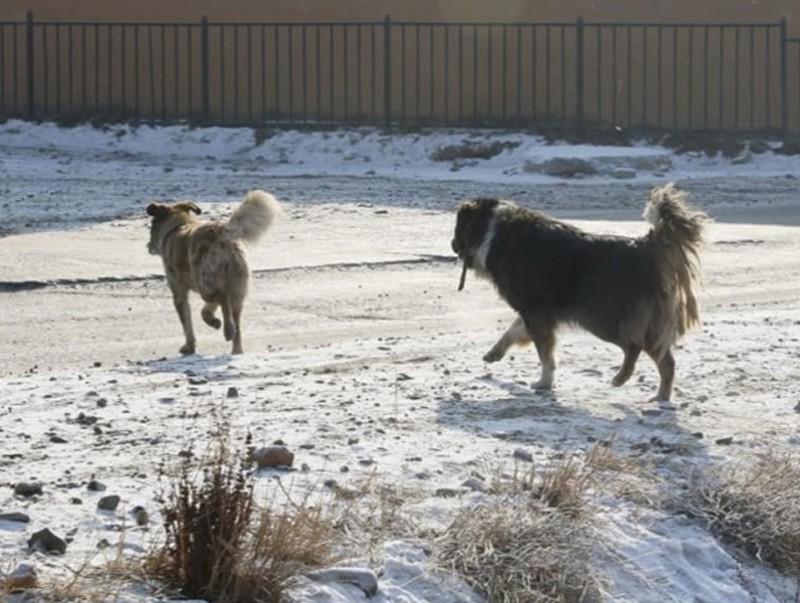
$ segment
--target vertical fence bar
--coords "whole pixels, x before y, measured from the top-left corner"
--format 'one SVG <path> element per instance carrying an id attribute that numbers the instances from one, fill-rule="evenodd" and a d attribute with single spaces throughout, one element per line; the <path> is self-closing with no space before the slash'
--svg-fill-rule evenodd
<path id="1" fill-rule="evenodd" d="M 240 96 L 239 59 L 239 24 L 232 25 L 233 33 L 233 80 L 234 102 L 234 122 L 238 125 L 240 122 Z M 290 74 L 292 70 L 291 53 L 291 33 L 290 36 Z M 176 106 L 177 104 L 177 70 L 176 72 Z M 176 56 L 176 71 L 177 69 L 177 54 Z M 175 47 L 177 52 L 177 39 Z M 290 83 L 290 95 L 291 93 L 291 81 Z M 176 37 L 177 38 L 177 30 Z"/>
<path id="2" fill-rule="evenodd" d="M 560 35 L 561 55 L 560 59 L 561 65 L 561 117 L 560 124 L 563 129 L 566 122 L 566 99 L 567 95 L 566 90 L 567 75 L 566 68 L 566 36 L 565 32 L 566 28 L 563 24 L 560 28 Z"/>
<path id="3" fill-rule="evenodd" d="M 361 24 L 356 24 L 356 88 L 357 92 L 356 101 L 356 119 L 358 120 L 362 119 L 362 39 L 362 28 Z"/>
<path id="4" fill-rule="evenodd" d="M 734 131 L 738 131 L 739 117 L 739 73 L 740 67 L 739 63 L 740 53 L 740 27 L 738 26 L 733 30 L 735 31 L 734 48 L 734 93 L 733 122 L 733 127 Z"/>
<path id="5" fill-rule="evenodd" d="M 68 114 L 72 114 L 74 111 L 74 96 L 73 75 L 74 53 L 73 35 L 74 31 L 74 26 L 70 24 L 66 26 L 68 37 L 68 58 L 67 62 L 68 82 Z"/>
<path id="6" fill-rule="evenodd" d="M 602 40 L 603 38 L 603 29 L 601 25 L 597 25 L 595 28 L 596 36 L 596 62 L 597 68 L 595 74 L 596 97 L 596 120 L 599 125 L 602 121 L 602 87 L 603 65 Z"/>
<path id="7" fill-rule="evenodd" d="M 632 114 L 633 100 L 633 77 L 632 58 L 633 54 L 632 49 L 632 45 L 633 27 L 629 25 L 627 29 L 627 81 L 626 86 L 627 100 L 626 104 L 627 118 L 626 126 L 630 129 L 633 125 L 633 118 Z"/>
<path id="8" fill-rule="evenodd" d="M 449 68 L 449 38 L 450 28 L 446 25 L 443 26 L 444 46 L 444 53 L 443 62 L 444 66 L 443 73 L 444 101 L 443 121 L 448 124 L 450 120 L 449 91 L 449 81 L 450 77 Z"/>
<path id="9" fill-rule="evenodd" d="M 301 90 L 302 88 L 302 121 L 307 123 L 307 41 L 307 27 L 305 24 L 301 26 L 301 36 L 302 50 L 301 54 L 302 70 L 301 76 L 302 80 Z"/>
<path id="10" fill-rule="evenodd" d="M 377 108 L 376 103 L 377 91 L 376 93 L 378 79 L 377 72 L 377 54 L 376 25 L 370 25 L 371 47 L 372 50 L 371 55 L 371 120 L 377 120 Z M 419 26 L 417 26 L 417 45 L 419 48 Z M 417 88 L 419 85 L 419 77 L 417 80 Z M 417 117 L 419 108 L 417 104 Z M 417 69 L 420 67 L 417 64 Z M 419 93 L 416 94 L 419 98 Z"/>
<path id="11" fill-rule="evenodd" d="M 550 27 L 548 24 L 545 28 L 545 118 L 550 122 L 551 114 L 551 40 Z"/>
<path id="12" fill-rule="evenodd" d="M 663 28 L 661 25 L 657 25 L 657 51 L 656 55 L 657 65 L 657 129 L 661 131 L 662 125 L 663 105 L 662 101 L 663 83 L 663 58 L 662 54 L 663 44 L 662 34 Z"/>
<path id="13" fill-rule="evenodd" d="M 617 127 L 617 112 L 618 82 L 617 75 L 618 53 L 617 27 L 616 25 L 612 27 L 612 83 L 611 98 L 612 108 L 611 123 L 612 127 Z"/>
<path id="14" fill-rule="evenodd" d="M 725 27 L 719 27 L 719 78 L 718 101 L 718 110 L 719 114 L 718 119 L 718 127 L 721 132 L 724 128 L 724 123 L 723 119 L 724 109 L 724 66 L 725 62 L 724 55 L 724 49 Z"/>
<path id="15" fill-rule="evenodd" d="M 477 50 L 478 46 L 478 26 L 476 25 L 472 28 L 473 34 L 473 78 L 472 82 L 473 112 L 473 122 L 478 123 L 478 95 L 477 91 L 478 87 L 477 83 L 478 81 L 478 54 Z"/>
<path id="16" fill-rule="evenodd" d="M 13 98 L 15 114 L 21 114 L 22 110 L 21 99 L 20 100 L 21 92 L 19 82 L 19 60 L 17 24 L 13 24 L 11 33 L 12 37 L 12 64 L 13 86 Z"/>
<path id="17" fill-rule="evenodd" d="M 492 56 L 493 52 L 493 29 L 490 24 L 488 27 L 488 39 L 487 62 L 487 76 L 488 80 L 487 93 L 487 119 L 491 121 L 493 114 L 493 60 Z"/>
<path id="18" fill-rule="evenodd" d="M 194 26 L 188 24 L 187 29 L 187 54 L 186 58 L 187 72 L 187 115 L 189 119 L 194 120 L 195 116 L 194 81 L 194 67 L 193 54 Z"/>
<path id="19" fill-rule="evenodd" d="M 578 137 L 582 137 L 584 133 L 584 23 L 582 17 L 578 17 L 576 21 L 576 81 L 576 129 Z"/>
<path id="20" fill-rule="evenodd" d="M 709 130 L 709 82 L 708 78 L 709 72 L 709 27 L 704 25 L 704 97 L 703 128 L 703 130 Z"/>
<path id="21" fill-rule="evenodd" d="M 42 25 L 42 34 L 43 78 L 43 99 L 42 114 L 46 116 L 49 114 L 49 68 L 48 45 L 48 25 Z M 4 94 L 2 90 L 4 86 L 3 70 L 4 54 L 4 49 L 2 35 L 3 26 L 0 26 L 0 112 L 4 107 L 3 98 Z"/>
<path id="22" fill-rule="evenodd" d="M 5 76 L 6 78 L 5 65 L 6 60 L 5 51 L 5 25 L 0 25 L 0 115 L 5 115 L 6 107 L 6 95 Z M 45 26 L 45 46 L 47 38 L 46 36 L 47 30 Z"/>
<path id="23" fill-rule="evenodd" d="M 127 105 L 126 101 L 127 97 L 126 90 L 127 86 L 126 85 L 126 46 L 126 29 L 125 25 L 121 25 L 120 61 L 121 63 L 120 72 L 121 84 L 120 113 L 123 118 L 127 116 Z"/>
<path id="24" fill-rule="evenodd" d="M 771 94 L 771 41 L 772 32 L 770 26 L 765 29 L 765 64 L 766 84 L 765 88 L 766 96 L 766 109 L 765 124 L 768 129 L 771 125 L 771 116 L 772 112 L 771 101 L 772 101 Z"/>
<path id="25" fill-rule="evenodd" d="M 140 83 L 139 54 L 139 25 L 133 25 L 134 43 L 134 119 L 138 120 L 140 116 L 139 97 L 140 99 Z"/>
<path id="26" fill-rule="evenodd" d="M 404 23 L 399 25 L 400 47 L 400 68 L 399 72 L 400 94 L 400 122 L 405 124 L 406 118 L 406 86 L 404 85 L 406 77 L 406 24 Z"/>
<path id="27" fill-rule="evenodd" d="M 420 91 L 421 81 L 420 66 L 421 62 L 420 35 L 420 27 L 417 23 L 415 26 L 415 44 L 416 48 L 415 59 L 415 119 L 419 124 L 420 120 L 420 107 L 421 89 Z"/>
<path id="28" fill-rule="evenodd" d="M 201 17 L 201 75 L 202 120 L 207 124 L 210 120 L 210 100 L 209 67 L 209 26 L 207 16 Z"/>
<path id="29" fill-rule="evenodd" d="M 106 86 L 107 100 L 106 98 L 107 116 L 110 117 L 112 113 L 113 106 L 112 97 L 113 99 L 112 76 L 112 59 L 113 33 L 111 25 L 109 24 L 106 29 L 107 46 L 106 59 L 106 75 L 107 79 Z M 56 66 L 56 71 L 57 75 L 56 82 L 57 88 L 59 87 L 58 66 Z M 58 33 L 58 29 L 56 29 L 56 33 Z M 60 92 L 58 89 L 56 93 Z"/>
<path id="30" fill-rule="evenodd" d="M 750 126 L 751 130 L 755 130 L 755 27 L 750 27 L 750 45 L 749 47 L 750 51 Z"/>
<path id="31" fill-rule="evenodd" d="M 673 126 L 673 130 L 677 131 L 678 127 L 678 29 L 676 25 L 672 30 L 673 55 L 672 62 L 673 82 L 672 86 L 673 90 L 672 100 Z"/>
<path id="32" fill-rule="evenodd" d="M 391 20 L 389 15 L 385 15 L 383 28 L 384 38 L 384 120 L 386 128 L 391 128 Z"/>
<path id="33" fill-rule="evenodd" d="M 34 40 L 34 23 L 33 12 L 29 10 L 26 14 L 26 44 L 27 90 L 27 118 L 32 120 L 35 116 L 35 89 Z M 16 44 L 16 35 L 15 37 L 15 46 Z"/>
<path id="34" fill-rule="evenodd" d="M 788 76 L 787 65 L 787 47 L 788 43 L 787 34 L 787 18 L 783 16 L 780 22 L 780 78 L 781 110 L 781 132 L 784 143 L 787 139 L 788 135 L 788 89 L 787 80 Z"/>
<path id="35" fill-rule="evenodd" d="M 537 25 L 531 25 L 531 62 L 532 74 L 531 79 L 532 109 L 532 122 L 538 127 L 539 122 L 538 105 L 537 93 L 538 91 L 537 85 L 538 73 L 538 53 L 537 30 Z"/>
<path id="36" fill-rule="evenodd" d="M 149 75 L 150 112 L 149 117 L 150 119 L 154 119 L 156 114 L 155 97 L 155 64 L 153 38 L 153 26 L 149 25 L 147 29 L 148 35 L 148 53 Z"/>
<path id="37" fill-rule="evenodd" d="M 80 28 L 81 34 L 81 69 L 82 73 L 81 78 L 81 115 L 85 116 L 87 112 L 86 109 L 87 85 L 87 73 L 86 50 L 86 35 L 87 25 L 83 23 Z"/>
<path id="38" fill-rule="evenodd" d="M 642 108 L 641 125 L 642 131 L 646 130 L 647 124 L 647 105 L 648 95 L 647 78 L 648 56 L 648 30 L 645 25 L 642 29 L 643 50 L 642 54 L 643 58 L 642 69 Z"/>
<path id="39" fill-rule="evenodd" d="M 517 67 L 516 82 L 517 100 L 516 121 L 518 125 L 522 123 L 522 74 L 522 46 L 521 25 L 516 25 L 517 39 L 517 59 L 516 57 Z"/>
<path id="40" fill-rule="evenodd" d="M 330 115 L 332 122 L 335 118 L 335 106 L 334 83 L 334 59 L 335 53 L 334 28 L 331 24 L 328 29 L 329 31 L 329 59 L 328 63 L 329 71 L 329 88 L 328 90 Z M 277 88 L 277 78 L 276 80 L 276 90 Z"/>
<path id="41" fill-rule="evenodd" d="M 689 27 L 689 35 L 688 54 L 689 58 L 688 65 L 688 97 L 687 101 L 688 113 L 688 124 L 689 130 L 692 130 L 693 126 L 694 105 L 693 101 L 694 73 L 694 67 L 693 63 L 694 53 L 694 29 Z"/>
<path id="42" fill-rule="evenodd" d="M 346 123 L 350 118 L 349 103 L 350 90 L 349 77 L 349 44 L 348 46 L 349 29 L 347 24 L 342 26 L 343 38 L 343 60 L 344 82 L 344 117 Z"/>
<path id="43" fill-rule="evenodd" d="M 248 119 L 252 124 L 254 117 L 253 108 L 253 64 L 252 41 L 252 23 L 247 23 L 247 46 L 248 80 Z M 305 39 L 304 42 L 304 62 L 303 66 L 305 72 Z M 304 90 L 304 119 L 305 117 L 305 88 Z M 191 97 L 191 85 L 190 87 L 190 99 Z M 304 29 L 304 39 L 305 37 L 305 27 Z M 304 86 L 305 84 L 305 76 L 304 78 Z M 191 48 L 191 43 L 188 47 Z"/>
<path id="44" fill-rule="evenodd" d="M 463 26 L 459 25 L 458 31 L 459 37 L 459 59 L 458 63 L 459 81 L 459 117 L 458 119 L 459 125 L 463 125 L 464 119 L 464 80 L 463 57 L 464 50 L 463 39 Z"/>
<path id="45" fill-rule="evenodd" d="M 316 23 L 315 32 L 315 59 L 316 93 L 316 118 L 317 122 L 321 122 L 321 95 L 322 97 L 321 87 L 321 26 Z M 372 82 L 373 92 L 373 99 L 374 97 L 374 81 Z"/>
<path id="46" fill-rule="evenodd" d="M 502 34 L 501 38 L 502 50 L 501 58 L 502 56 L 502 81 L 501 98 L 502 106 L 501 115 L 504 126 L 507 118 L 507 90 L 506 92 L 507 84 L 507 24 L 502 24 Z"/>

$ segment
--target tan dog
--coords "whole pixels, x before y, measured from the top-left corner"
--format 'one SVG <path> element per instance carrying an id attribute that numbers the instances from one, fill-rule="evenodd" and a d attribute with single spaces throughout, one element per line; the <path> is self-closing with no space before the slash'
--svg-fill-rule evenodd
<path id="1" fill-rule="evenodd" d="M 202 312 L 202 319 L 215 330 L 222 326 L 226 341 L 233 341 L 232 354 L 242 354 L 241 312 L 247 292 L 250 272 L 243 242 L 255 242 L 265 233 L 280 212 L 280 206 L 273 196 L 263 191 L 257 190 L 249 192 L 228 221 L 202 222 L 195 217 L 202 211 L 195 203 L 185 202 L 170 205 L 155 203 L 148 205 L 147 212 L 152 218 L 148 251 L 154 255 L 160 255 L 163 261 L 166 277 L 185 336 L 185 343 L 180 349 L 180 354 L 194 354 L 195 340 L 188 297 L 189 289 L 198 292 L 205 302 Z M 222 309 L 223 323 L 214 315 L 218 307 Z"/>

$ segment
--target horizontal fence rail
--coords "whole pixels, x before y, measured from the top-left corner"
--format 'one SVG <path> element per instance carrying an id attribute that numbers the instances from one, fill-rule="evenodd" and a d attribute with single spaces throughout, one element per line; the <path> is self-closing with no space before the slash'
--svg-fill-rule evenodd
<path id="1" fill-rule="evenodd" d="M 217 125 L 322 124 L 431 125 L 517 127 L 581 132 L 617 128 L 641 132 L 800 133 L 800 39 L 788 38 L 786 20 L 774 23 L 589 23 L 582 21 L 555 23 L 394 22 L 388 17 L 378 22 L 294 23 L 213 23 L 204 18 L 195 23 L 36 22 L 30 12 L 25 22 L 0 22 L 0 117 L 67 120 L 92 119 L 174 122 L 180 120 Z"/>

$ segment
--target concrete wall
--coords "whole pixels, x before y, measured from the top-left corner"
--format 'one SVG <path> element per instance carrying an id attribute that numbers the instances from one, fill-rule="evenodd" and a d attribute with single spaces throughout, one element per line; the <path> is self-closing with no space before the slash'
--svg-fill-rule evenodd
<path id="1" fill-rule="evenodd" d="M 21 20 L 28 9 L 33 10 L 37 18 L 46 20 L 195 21 L 204 15 L 213 20 L 242 21 L 355 21 L 378 20 L 388 13 L 395 20 L 434 21 L 571 21 L 581 15 L 587 20 L 682 22 L 692 21 L 711 22 L 722 20 L 733 22 L 777 21 L 783 15 L 789 19 L 791 31 L 800 36 L 800 2 L 793 0 L 494 0 L 192 0 L 124 0 L 83 0 L 77 3 L 60 0 L 4 0 L 0 4 L 0 20 Z"/>

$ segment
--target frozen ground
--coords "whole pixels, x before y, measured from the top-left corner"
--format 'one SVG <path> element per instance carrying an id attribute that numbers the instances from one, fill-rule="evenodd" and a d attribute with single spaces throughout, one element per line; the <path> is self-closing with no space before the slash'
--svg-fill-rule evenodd
<path id="1" fill-rule="evenodd" d="M 294 492 L 328 496 L 322 482 L 333 479 L 343 488 L 390 489 L 395 520 L 379 542 L 355 533 L 349 564 L 371 567 L 381 574 L 380 602 L 481 601 L 459 580 L 433 572 L 425 553 L 456 510 L 492 497 L 460 488 L 465 479 L 478 473 L 488 482 L 515 469 L 514 450 L 525 449 L 539 465 L 608 440 L 618 456 L 635 458 L 652 468 L 654 492 L 678 492 L 695 473 L 773 452 L 800 453 L 800 223 L 797 160 L 765 154 L 743 164 L 669 156 L 674 168 L 662 176 L 641 173 L 628 182 L 602 176 L 570 181 L 528 173 L 503 173 L 537 156 L 569 153 L 524 136 L 508 156 L 450 171 L 451 166 L 425 160 L 435 147 L 459 143 L 464 133 L 391 140 L 375 133 L 279 134 L 255 149 L 251 131 L 170 129 L 119 135 L 11 123 L 0 126 L 0 171 L 6 235 L 0 241 L 0 512 L 24 511 L 32 519 L 27 525 L 0 521 L 0 572 L 27 558 L 49 579 L 96 557 L 98 541 L 123 542 L 132 555 L 151 543 L 157 532 L 157 465 L 213 431 L 213 410 L 223 408 L 239 438 L 249 430 L 259 444 L 282 438 L 308 470 L 279 475 Z M 675 177 L 715 219 L 705 256 L 704 325 L 678 349 L 678 389 L 671 406 L 646 403 L 656 384 L 655 368 L 643 359 L 631 384 L 617 391 L 608 385 L 620 358 L 618 351 L 577 331 L 562 334 L 557 389 L 547 396 L 528 389 L 538 370 L 533 350 L 519 350 L 497 366 L 479 360 L 512 317 L 487 284 L 468 277 L 466 291 L 455 293 L 459 271 L 449 251 L 455 201 L 468 195 L 497 194 L 548 210 L 596 232 L 643 234 L 646 225 L 638 218 L 649 183 Z M 156 259 L 147 255 L 143 205 L 150 198 L 196 197 L 210 215 L 222 215 L 252 185 L 276 191 L 287 214 L 251 257 L 256 276 L 245 312 L 245 357 L 231 358 L 220 335 L 197 323 L 199 357 L 177 358 L 181 332 Z M 602 492 L 596 498 L 600 547 L 597 554 L 609 601 L 795 602 L 798 584 L 724 546 L 697 523 L 667 512 L 649 496 L 634 497 Z M 301 601 L 359 601 L 364 596 L 353 586 L 307 583 L 296 594 Z M 43 526 L 72 539 L 64 558 L 27 552 L 26 539 Z M 99 511 L 85 484 L 93 475 L 123 499 L 118 512 Z M 33 499 L 14 498 L 9 487 L 22 480 L 43 482 L 44 493 Z M 129 512 L 136 504 L 146 506 L 153 517 L 150 531 L 132 527 Z M 371 156 L 371 167 L 349 168 L 348 152 Z M 273 496 L 273 473 L 260 474 L 260 496 Z M 607 157 L 612 150 L 579 148 L 581 157 Z M 663 155 L 664 151 L 644 147 L 633 155 Z"/>

